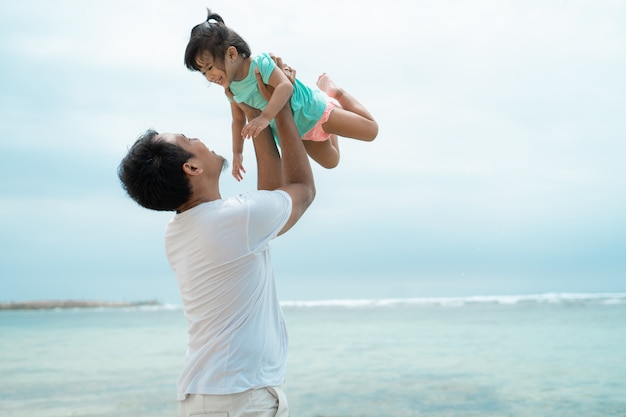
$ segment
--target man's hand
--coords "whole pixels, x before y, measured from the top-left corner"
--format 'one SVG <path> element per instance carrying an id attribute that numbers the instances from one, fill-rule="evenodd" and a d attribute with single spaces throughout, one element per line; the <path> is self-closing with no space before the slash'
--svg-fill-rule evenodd
<path id="1" fill-rule="evenodd" d="M 283 63 L 282 58 L 278 57 L 271 53 L 270 52 L 270 56 L 275 63 L 277 67 L 281 69 L 293 85 L 294 83 L 295 85 L 296 74 L 296 70 L 286 64 Z"/>
<path id="2" fill-rule="evenodd" d="M 266 101 L 269 101 L 273 92 L 273 87 L 265 84 L 259 71 L 258 67 L 254 68 L 254 72 L 257 82 L 258 89 L 262 96 Z"/>
<path id="3" fill-rule="evenodd" d="M 276 56 L 270 53 L 270 56 L 275 63 L 277 68 L 283 71 L 283 72 L 292 84 L 295 84 L 296 74 L 296 70 L 286 64 L 283 63 L 282 58 Z M 259 91 L 265 100 L 269 101 L 273 91 L 273 89 L 271 86 L 264 84 L 261 74 L 259 72 L 258 68 L 255 68 L 255 74 Z"/>

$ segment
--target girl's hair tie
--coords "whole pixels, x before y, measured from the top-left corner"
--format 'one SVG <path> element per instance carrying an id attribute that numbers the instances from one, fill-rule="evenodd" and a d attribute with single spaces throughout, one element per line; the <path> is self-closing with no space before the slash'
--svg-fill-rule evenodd
<path id="1" fill-rule="evenodd" d="M 213 14 L 209 12 L 206 21 L 206 23 L 210 25 L 212 23 L 219 23 L 224 24 L 224 22 L 221 16 L 217 14 Z"/>

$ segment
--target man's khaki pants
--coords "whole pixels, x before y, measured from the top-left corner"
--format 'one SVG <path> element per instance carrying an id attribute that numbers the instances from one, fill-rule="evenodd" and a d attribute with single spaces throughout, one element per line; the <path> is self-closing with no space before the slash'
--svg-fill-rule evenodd
<path id="1" fill-rule="evenodd" d="M 179 402 L 179 417 L 289 417 L 289 410 L 285 394 L 280 387 L 267 387 L 258 389 L 250 390 L 240 393 L 224 395 L 210 395 L 196 394 L 188 395 L 186 399 Z"/>

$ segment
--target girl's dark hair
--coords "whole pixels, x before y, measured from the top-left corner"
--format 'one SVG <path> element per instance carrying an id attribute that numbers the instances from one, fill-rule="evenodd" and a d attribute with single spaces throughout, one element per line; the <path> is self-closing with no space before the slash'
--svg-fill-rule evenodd
<path id="1" fill-rule="evenodd" d="M 123 187 L 130 197 L 140 205 L 146 208 L 159 211 L 173 211 L 188 201 L 192 193 L 191 185 L 182 167 L 193 155 L 177 145 L 159 139 L 156 131 L 148 130 L 136 140 L 118 167 L 118 175 Z"/>
<path id="2" fill-rule="evenodd" d="M 250 47 L 244 39 L 234 31 L 226 26 L 221 16 L 213 13 L 207 8 L 208 16 L 206 21 L 195 26 L 191 31 L 190 38 L 185 53 L 184 61 L 187 68 L 193 71 L 201 71 L 196 61 L 197 57 L 204 52 L 208 52 L 217 63 L 223 65 L 227 49 L 231 46 L 235 47 L 240 55 L 245 58 L 251 56 Z"/>

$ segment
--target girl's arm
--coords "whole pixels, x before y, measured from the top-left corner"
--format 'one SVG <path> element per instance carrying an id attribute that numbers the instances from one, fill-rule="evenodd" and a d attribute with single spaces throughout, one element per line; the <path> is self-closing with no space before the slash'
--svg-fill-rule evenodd
<path id="1" fill-rule="evenodd" d="M 244 113 L 234 101 L 231 101 L 232 127 L 232 147 L 233 151 L 232 170 L 232 174 L 237 181 L 241 181 L 243 178 L 243 174 L 246 172 L 243 166 L 243 156 L 244 138 L 241 134 L 243 128 L 246 122 L 246 117 Z"/>
<path id="2" fill-rule="evenodd" d="M 275 118 L 278 113 L 290 100 L 293 90 L 293 86 L 291 82 L 280 68 L 275 68 L 272 72 L 267 84 L 273 88 L 273 92 L 266 107 L 260 115 L 252 120 L 245 126 L 241 132 L 242 137 L 251 137 L 255 138 L 262 130 L 268 126 L 271 120 Z M 259 70 L 255 68 L 255 73 Z"/>

